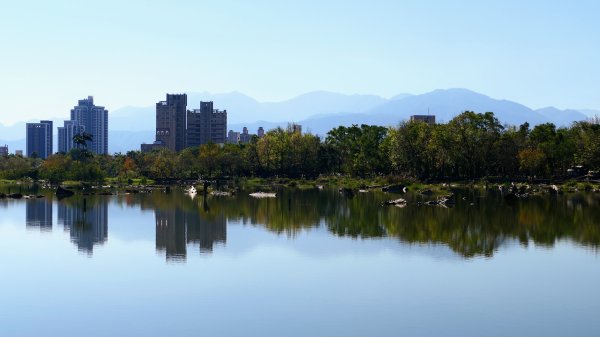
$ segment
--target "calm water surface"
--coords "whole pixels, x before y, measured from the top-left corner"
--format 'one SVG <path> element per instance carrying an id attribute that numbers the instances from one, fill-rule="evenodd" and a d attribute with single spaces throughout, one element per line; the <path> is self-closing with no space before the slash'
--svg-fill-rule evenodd
<path id="1" fill-rule="evenodd" d="M 275 199 L 253 199 L 244 194 L 234 197 L 189 198 L 179 191 L 129 195 L 76 197 L 65 199 L 0 200 L 0 336 L 440 336 L 598 336 L 600 332 L 600 223 L 599 194 L 575 194 L 533 197 L 508 204 L 497 193 L 458 191 L 460 196 L 456 207 L 416 206 L 416 202 L 428 198 L 408 194 L 409 205 L 404 208 L 379 206 L 381 201 L 399 197 L 375 191 L 347 198 L 334 191 L 284 191 Z M 1 186 L 0 190 L 16 192 L 24 188 Z"/>

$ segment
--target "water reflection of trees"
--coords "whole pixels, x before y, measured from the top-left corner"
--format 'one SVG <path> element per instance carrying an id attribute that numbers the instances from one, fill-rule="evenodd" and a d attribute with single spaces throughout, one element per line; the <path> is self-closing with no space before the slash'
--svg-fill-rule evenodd
<path id="1" fill-rule="evenodd" d="M 339 236 L 357 238 L 395 237 L 406 243 L 426 244 L 430 243 L 443 244 L 465 257 L 481 255 L 490 256 L 507 241 L 516 241 L 524 245 L 534 242 L 539 245 L 553 246 L 558 240 L 569 239 L 580 244 L 596 248 L 600 242 L 600 211 L 595 208 L 599 198 L 592 194 L 576 194 L 561 196 L 538 196 L 520 200 L 513 204 L 507 204 L 498 194 L 460 194 L 456 206 L 450 209 L 438 207 L 414 205 L 420 196 L 409 196 L 410 205 L 404 208 L 378 206 L 380 202 L 391 197 L 380 193 L 359 194 L 352 198 L 345 197 L 334 191 L 321 191 L 311 190 L 301 192 L 281 191 L 276 199 L 253 199 L 244 194 L 234 198 L 212 198 L 208 200 L 210 211 L 204 212 L 201 199 L 195 201 L 180 195 L 157 195 L 150 198 L 155 207 L 176 212 L 191 213 L 186 216 L 227 220 L 262 226 L 271 231 L 292 236 L 302 230 L 307 230 L 323 224 L 332 233 Z M 190 223 L 189 219 L 184 217 L 179 220 L 173 219 L 177 223 Z M 171 241 L 177 242 L 184 246 L 184 241 Z"/>
<path id="2" fill-rule="evenodd" d="M 406 244 L 444 244 L 463 257 L 480 256 L 492 256 L 497 249 L 508 242 L 517 242 L 527 246 L 530 242 L 550 247 L 560 240 L 571 240 L 575 243 L 596 249 L 600 243 L 600 211 L 597 207 L 600 196 L 596 194 L 571 194 L 559 196 L 535 196 L 508 204 L 497 193 L 460 192 L 456 206 L 449 209 L 432 206 L 417 206 L 416 202 L 427 198 L 416 195 L 406 195 L 409 205 L 404 208 L 379 206 L 381 202 L 397 196 L 380 193 L 357 194 L 352 199 L 341 195 L 335 191 L 323 191 L 313 190 L 301 191 L 281 190 L 275 199 L 253 199 L 243 192 L 233 198 L 201 197 L 193 199 L 176 190 L 170 193 L 159 191 L 145 195 L 117 195 L 116 202 L 129 206 L 153 211 L 155 215 L 156 249 L 165 253 L 168 260 L 185 260 L 189 249 L 198 249 L 200 253 L 212 252 L 215 244 L 225 244 L 227 237 L 227 222 L 236 222 L 265 228 L 272 232 L 292 237 L 300 232 L 323 226 L 333 235 L 354 238 L 370 238 L 387 237 L 396 238 Z M 108 235 L 108 204 L 112 197 L 88 196 L 78 196 L 58 201 L 58 221 L 70 234 L 71 239 L 81 251 L 92 253 L 94 246 L 105 243 Z M 52 229 L 52 208 L 50 199 L 26 200 L 27 227 L 48 230 Z"/>

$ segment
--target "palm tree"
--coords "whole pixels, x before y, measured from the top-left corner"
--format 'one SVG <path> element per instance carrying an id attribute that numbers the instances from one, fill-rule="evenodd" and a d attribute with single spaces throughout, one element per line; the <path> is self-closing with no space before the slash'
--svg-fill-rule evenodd
<path id="1" fill-rule="evenodd" d="M 73 136 L 73 141 L 77 146 L 78 149 L 84 148 L 82 149 L 86 150 L 87 148 L 87 143 L 88 141 L 92 141 L 93 137 L 91 134 L 84 132 L 77 134 Z"/>
<path id="2" fill-rule="evenodd" d="M 86 132 L 82 132 L 77 134 L 73 136 L 73 141 L 76 145 L 76 149 L 72 155 L 74 160 L 84 160 L 84 161 L 88 158 L 92 157 L 92 155 L 87 149 L 87 142 L 92 140 L 92 135 Z"/>

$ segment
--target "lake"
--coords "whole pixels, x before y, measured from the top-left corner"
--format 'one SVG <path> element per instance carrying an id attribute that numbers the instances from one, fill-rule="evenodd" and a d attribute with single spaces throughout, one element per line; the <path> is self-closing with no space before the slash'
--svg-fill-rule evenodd
<path id="1" fill-rule="evenodd" d="M 253 199 L 245 192 L 233 197 L 189 197 L 179 190 L 109 196 L 79 196 L 58 200 L 48 193 L 42 199 L 0 200 L 0 336 L 469 336 L 597 336 L 600 332 L 600 255 L 600 194 L 586 193 L 535 196 L 507 203 L 498 191 L 457 190 L 457 204 L 450 208 L 416 204 L 432 198 L 414 194 L 401 195 L 409 201 L 405 207 L 381 206 L 381 202 L 401 196 L 380 192 L 358 193 L 349 198 L 333 190 L 283 190 L 279 191 L 276 199 Z M 24 187 L 3 185 L 0 192 L 45 193 Z"/>

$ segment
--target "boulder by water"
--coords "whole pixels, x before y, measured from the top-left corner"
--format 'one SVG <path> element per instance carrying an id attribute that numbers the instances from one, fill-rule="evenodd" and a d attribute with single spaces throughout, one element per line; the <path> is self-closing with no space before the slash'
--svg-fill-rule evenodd
<path id="1" fill-rule="evenodd" d="M 209 193 L 213 196 L 222 197 L 228 196 L 232 196 L 232 194 L 231 192 L 223 191 L 213 191 Z"/>
<path id="2" fill-rule="evenodd" d="M 276 197 L 276 193 L 262 192 L 256 192 L 249 194 L 249 195 L 255 198 L 274 198 Z"/>
<path id="3" fill-rule="evenodd" d="M 73 191 L 63 188 L 60 186 L 59 186 L 56 192 L 56 196 L 60 198 L 64 198 L 73 196 L 75 194 Z"/>
<path id="4" fill-rule="evenodd" d="M 354 196 L 354 191 L 350 188 L 344 187 L 342 187 L 338 189 L 339 193 L 347 197 L 351 197 L 350 198 Z"/>
<path id="5" fill-rule="evenodd" d="M 397 199 L 386 201 L 385 201 L 381 204 L 385 206 L 392 205 L 404 205 L 408 202 L 404 199 L 401 198 Z"/>
<path id="6" fill-rule="evenodd" d="M 407 189 L 408 188 L 404 185 L 399 184 L 396 184 L 392 185 L 386 186 L 382 188 L 382 191 L 392 193 L 406 193 Z"/>
<path id="7" fill-rule="evenodd" d="M 434 192 L 430 189 L 421 189 L 423 190 L 419 190 L 418 193 L 422 195 L 432 195 L 433 193 Z"/>

